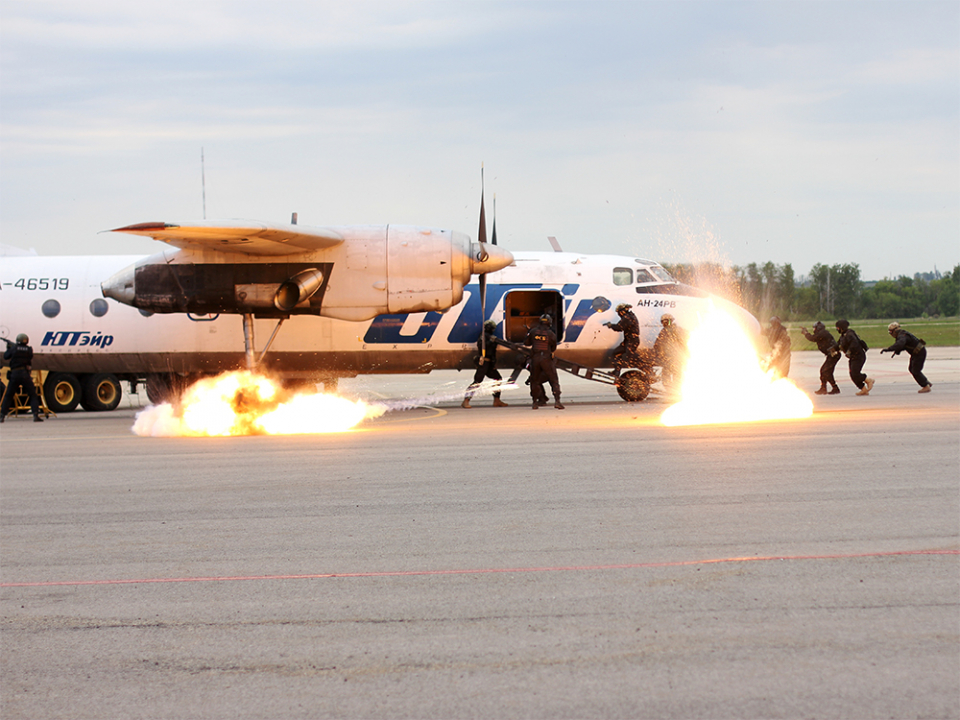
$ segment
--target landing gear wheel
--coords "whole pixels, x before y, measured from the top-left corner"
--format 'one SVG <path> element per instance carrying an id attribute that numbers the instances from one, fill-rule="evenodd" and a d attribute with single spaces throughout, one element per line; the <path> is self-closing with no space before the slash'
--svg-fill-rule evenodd
<path id="1" fill-rule="evenodd" d="M 57 372 L 49 372 L 45 380 L 42 388 L 47 407 L 55 413 L 67 413 L 75 410 L 81 399 L 81 386 L 77 377 L 73 374 Z"/>
<path id="2" fill-rule="evenodd" d="M 83 392 L 80 402 L 82 407 L 88 411 L 111 411 L 118 406 L 122 396 L 122 390 L 119 381 L 115 375 L 108 373 L 97 373 L 83 377 Z"/>
<path id="3" fill-rule="evenodd" d="M 637 370 L 632 370 L 623 374 L 617 379 L 616 386 L 617 391 L 621 398 L 628 402 L 635 402 L 640 401 L 646 398 L 650 391 L 650 384 L 643 373 Z"/>

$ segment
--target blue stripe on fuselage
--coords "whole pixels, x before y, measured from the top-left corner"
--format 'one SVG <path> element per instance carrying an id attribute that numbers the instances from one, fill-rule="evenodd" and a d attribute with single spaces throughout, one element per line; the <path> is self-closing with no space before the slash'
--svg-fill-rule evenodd
<path id="1" fill-rule="evenodd" d="M 401 335 L 400 331 L 408 318 L 409 314 L 380 315 L 373 320 L 364 337 L 364 342 L 370 344 L 419 344 L 431 341 L 442 316 L 440 312 L 427 312 L 417 332 L 412 335 Z M 482 326 L 480 307 L 479 284 L 466 286 L 469 296 L 447 338 L 447 342 L 454 344 L 477 342 Z M 486 303 L 487 315 L 500 304 L 505 294 L 513 290 L 537 290 L 543 287 L 541 283 L 525 283 L 521 284 L 488 284 Z M 573 318 L 569 321 L 565 338 L 565 342 L 575 342 L 587 318 L 592 313 L 591 300 L 583 300 L 579 305 Z M 579 289 L 579 284 L 566 284 L 561 291 L 565 296 L 565 309 L 569 308 L 571 298 Z"/>
<path id="2" fill-rule="evenodd" d="M 400 335 L 401 330 L 409 315 L 405 314 L 385 315 L 378 316 L 373 320 L 364 337 L 364 343 L 375 344 L 418 344 L 430 341 L 442 317 L 441 313 L 432 311 L 426 313 L 419 329 L 414 335 Z"/>

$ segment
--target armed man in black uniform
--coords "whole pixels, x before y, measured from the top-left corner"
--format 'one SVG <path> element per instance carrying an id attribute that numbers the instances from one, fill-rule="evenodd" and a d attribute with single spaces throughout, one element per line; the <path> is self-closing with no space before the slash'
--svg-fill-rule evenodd
<path id="1" fill-rule="evenodd" d="M 499 383 L 503 378 L 496 369 L 497 355 L 497 345 L 494 339 L 494 332 L 497 324 L 491 320 L 486 320 L 483 325 L 483 336 L 478 340 L 477 345 L 479 354 L 478 365 L 473 381 L 467 389 L 461 408 L 471 408 L 470 400 L 485 378 L 491 378 Z M 493 394 L 493 406 L 498 407 L 507 407 L 506 403 L 501 400 L 501 393 L 498 387 Z"/>
<path id="2" fill-rule="evenodd" d="M 932 385 L 922 372 L 926 357 L 925 341 L 917 337 L 902 328 L 898 322 L 893 322 L 888 327 L 888 332 L 895 340 L 894 344 L 889 347 L 880 350 L 881 354 L 889 351 L 895 356 L 905 350 L 910 354 L 909 371 L 920 386 L 919 393 L 927 393 L 931 391 Z"/>
<path id="3" fill-rule="evenodd" d="M 838 344 L 822 322 L 818 321 L 813 325 L 813 334 L 809 333 L 805 327 L 800 328 L 801 332 L 808 341 L 816 343 L 819 351 L 825 355 L 825 359 L 820 369 L 821 387 L 814 393 L 819 395 L 828 394 L 839 394 L 840 390 L 835 380 L 834 371 L 841 355 Z M 831 387 L 828 393 L 827 388 L 828 383 Z"/>
<path id="4" fill-rule="evenodd" d="M 628 303 L 620 303 L 616 309 L 620 319 L 618 323 L 607 322 L 603 324 L 612 330 L 623 333 L 623 339 L 621 343 L 614 351 L 612 355 L 612 361 L 614 369 L 614 376 L 618 377 L 623 368 L 638 367 L 642 364 L 637 352 L 640 340 L 639 331 L 639 322 Z"/>
<path id="5" fill-rule="evenodd" d="M 672 388 L 674 382 L 679 380 L 684 365 L 688 355 L 687 345 L 688 335 L 687 331 L 677 325 L 673 315 L 665 312 L 661 317 L 662 328 L 654 344 L 653 351 L 655 362 L 660 365 L 662 382 L 666 388 Z"/>
<path id="6" fill-rule="evenodd" d="M 842 319 L 836 322 L 835 326 L 840 334 L 839 341 L 839 347 L 848 359 L 850 378 L 859 389 L 857 395 L 868 395 L 875 382 L 861 371 L 865 363 L 867 346 L 849 326 L 849 321 Z"/>
<path id="7" fill-rule="evenodd" d="M 39 398 L 31 376 L 33 351 L 29 344 L 29 337 L 21 332 L 16 339 L 16 344 L 6 340 L 8 346 L 2 357 L 9 363 L 8 384 L 0 406 L 0 423 L 4 422 L 13 402 L 14 395 L 21 392 L 26 393 L 34 416 L 34 422 L 42 422 L 39 412 Z"/>
<path id="8" fill-rule="evenodd" d="M 550 315 L 544 314 L 539 319 L 538 325 L 530 329 L 524 341 L 525 345 L 532 346 L 532 356 L 530 364 L 531 378 L 532 409 L 538 409 L 540 404 L 544 403 L 545 397 L 542 385 L 545 379 L 549 380 L 551 388 L 555 401 L 554 408 L 559 409 L 565 409 L 560 400 L 561 392 L 556 369 L 554 355 L 557 345 L 557 337 L 552 328 L 552 319 Z"/>
<path id="9" fill-rule="evenodd" d="M 776 378 L 787 378 L 789 373 L 791 358 L 791 342 L 787 331 L 778 316 L 772 316 L 769 321 L 768 329 L 761 331 L 767 338 L 771 348 L 770 352 L 764 360 L 765 369 L 773 369 Z"/>

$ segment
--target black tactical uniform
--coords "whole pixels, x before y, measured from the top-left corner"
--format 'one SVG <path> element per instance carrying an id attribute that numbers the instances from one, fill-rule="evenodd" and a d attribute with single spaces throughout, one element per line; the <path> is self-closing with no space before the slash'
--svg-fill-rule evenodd
<path id="1" fill-rule="evenodd" d="M 835 380 L 834 371 L 841 355 L 838 343 L 825 327 L 823 323 L 818 321 L 814 326 L 812 334 L 807 332 L 805 327 L 800 330 L 807 340 L 816 343 L 819 351 L 825 355 L 825 359 L 820 369 L 821 388 L 815 394 L 827 394 L 826 388 L 828 384 L 832 387 L 828 394 L 839 394 L 840 390 Z"/>
<path id="2" fill-rule="evenodd" d="M 549 381 L 555 402 L 555 409 L 565 409 L 560 400 L 561 392 L 553 354 L 557 345 L 557 337 L 550 325 L 552 321 L 547 315 L 540 318 L 540 323 L 529 331 L 524 341 L 525 345 L 532 347 L 532 355 L 530 364 L 531 378 L 531 395 L 533 399 L 532 409 L 536 409 L 544 402 L 545 397 L 542 385 L 545 379 Z"/>
<path id="3" fill-rule="evenodd" d="M 895 339 L 894 344 L 881 350 L 881 354 L 885 352 L 892 352 L 894 356 L 905 350 L 910 354 L 909 371 L 921 388 L 921 392 L 928 392 L 932 386 L 922 371 L 926 357 L 926 349 L 925 342 L 899 326 L 899 323 L 892 323 L 888 330 Z"/>
<path id="4" fill-rule="evenodd" d="M 632 367 L 636 368 L 642 366 L 642 361 L 638 354 L 640 338 L 639 333 L 639 323 L 629 305 L 621 304 L 616 308 L 620 319 L 618 323 L 604 323 L 612 330 L 623 333 L 623 339 L 621 343 L 614 351 L 612 355 L 612 363 L 615 370 L 614 374 L 618 376 L 622 369 Z"/>
<path id="5" fill-rule="evenodd" d="M 654 344 L 653 351 L 655 362 L 661 366 L 661 378 L 665 387 L 673 386 L 674 381 L 678 380 L 687 355 L 687 331 L 677 325 L 671 314 L 664 314 L 661 318 L 662 328 Z"/>
<path id="6" fill-rule="evenodd" d="M 13 403 L 14 395 L 21 391 L 26 393 L 36 422 L 42 421 L 39 415 L 39 398 L 31 376 L 33 352 L 26 335 L 20 334 L 15 344 L 9 344 L 2 358 L 9 362 L 8 384 L 0 406 L 0 422 L 4 421 Z"/>
<path id="7" fill-rule="evenodd" d="M 461 406 L 465 408 L 470 408 L 470 400 L 485 378 L 490 378 L 500 383 L 502 377 L 496 368 L 497 358 L 497 345 L 494 340 L 495 323 L 487 320 L 484 324 L 484 335 L 476 342 L 479 356 L 477 369 L 474 376 L 473 381 L 467 389 L 464 400 Z M 500 407 L 508 405 L 501 400 L 501 393 L 499 389 L 493 392 L 494 406 Z"/>
<path id="8" fill-rule="evenodd" d="M 868 395 L 874 384 L 874 380 L 866 376 L 862 371 L 866 358 L 866 345 L 849 326 L 849 322 L 845 320 L 837 320 L 836 327 L 840 334 L 839 341 L 839 348 L 848 358 L 850 378 L 859 389 L 858 395 Z"/>
<path id="9" fill-rule="evenodd" d="M 768 368 L 773 368 L 777 377 L 786 378 L 789 374 L 791 358 L 791 342 L 787 331 L 781 323 L 778 317 L 771 317 L 770 322 L 770 327 L 761 333 L 767 336 L 771 351 L 765 360 Z"/>

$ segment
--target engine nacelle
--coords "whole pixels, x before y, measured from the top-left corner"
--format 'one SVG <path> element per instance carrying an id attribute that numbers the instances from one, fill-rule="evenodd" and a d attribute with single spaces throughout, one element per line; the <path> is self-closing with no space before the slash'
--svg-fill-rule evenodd
<path id="1" fill-rule="evenodd" d="M 274 298 L 274 306 L 283 312 L 289 313 L 298 305 L 310 299 L 322 286 L 324 279 L 323 275 L 317 268 L 311 268 L 297 274 L 282 284 L 277 291 Z"/>
<path id="2" fill-rule="evenodd" d="M 103 295 L 148 312 L 207 314 L 254 314 L 261 317 L 311 314 L 352 321 L 368 320 L 376 315 L 442 310 L 458 304 L 472 275 L 499 270 L 513 262 L 512 254 L 495 246 L 473 243 L 468 236 L 455 232 L 405 226 L 336 228 L 344 242 L 322 250 L 281 257 L 187 249 L 150 256 L 112 276 L 101 285 Z"/>

